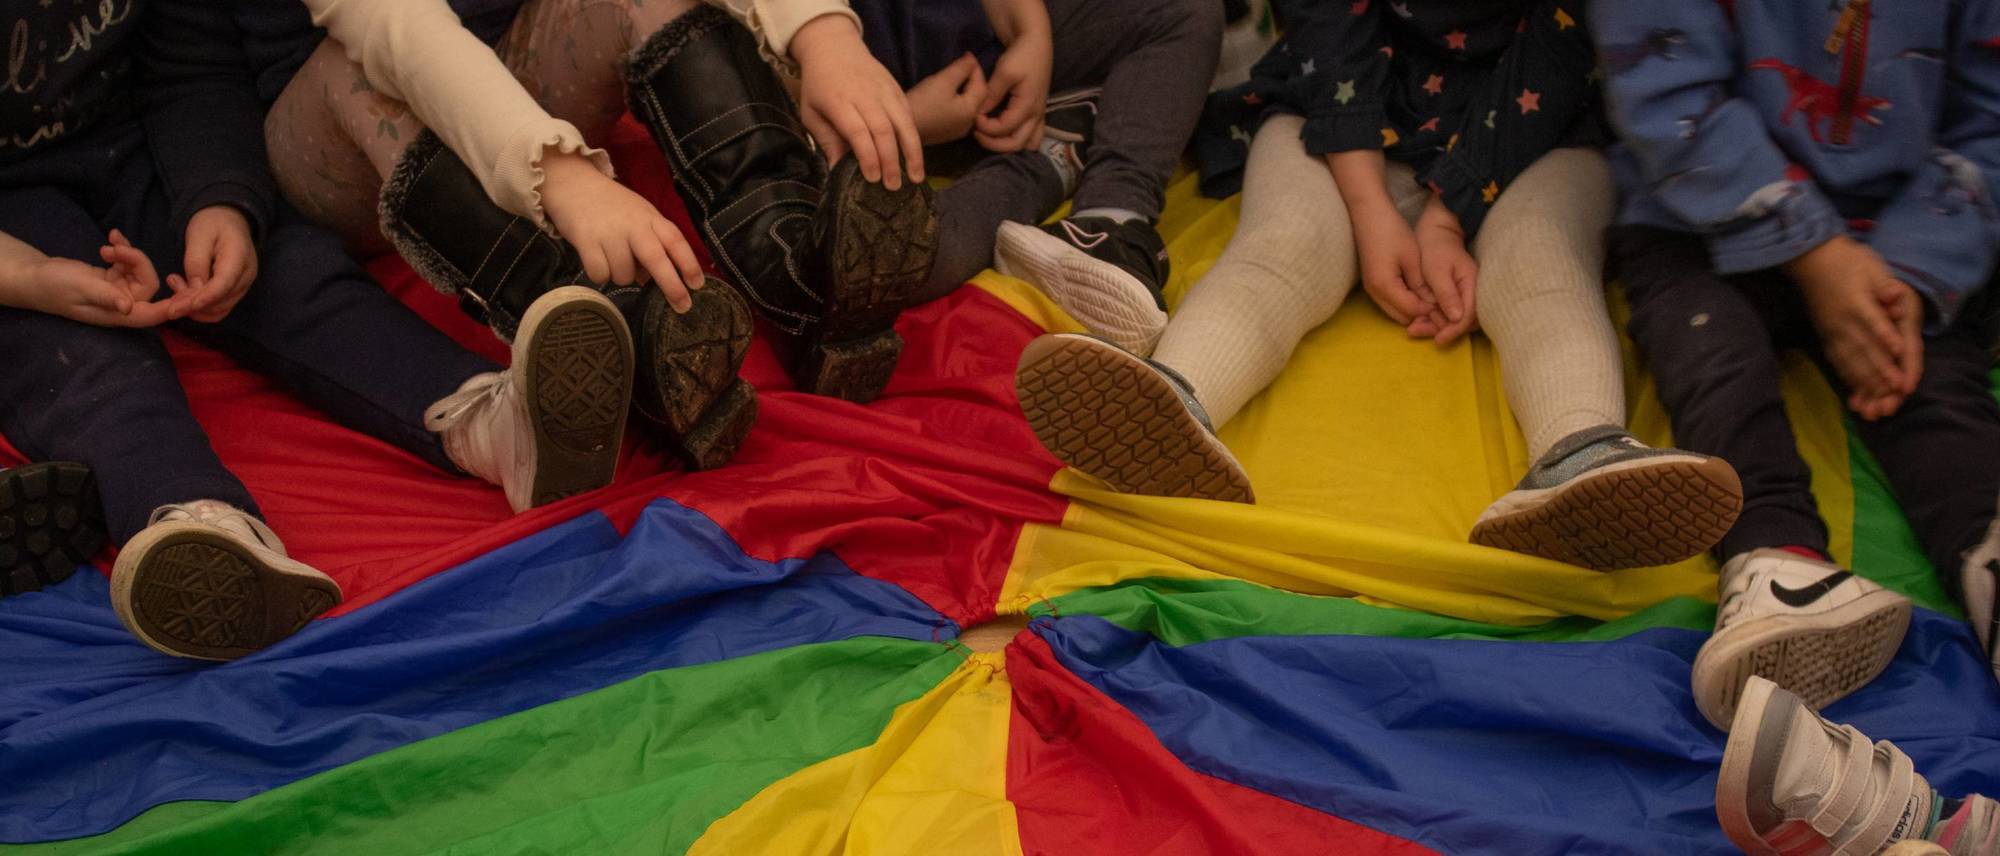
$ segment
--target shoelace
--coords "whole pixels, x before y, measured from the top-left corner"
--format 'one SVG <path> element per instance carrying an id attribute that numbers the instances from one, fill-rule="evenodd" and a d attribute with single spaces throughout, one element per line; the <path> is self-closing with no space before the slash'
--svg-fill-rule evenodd
<path id="1" fill-rule="evenodd" d="M 497 401 L 512 386 L 512 372 L 498 372 L 487 376 L 487 381 L 458 391 L 437 401 L 425 413 L 425 427 L 432 432 L 441 434 L 490 402 Z"/>

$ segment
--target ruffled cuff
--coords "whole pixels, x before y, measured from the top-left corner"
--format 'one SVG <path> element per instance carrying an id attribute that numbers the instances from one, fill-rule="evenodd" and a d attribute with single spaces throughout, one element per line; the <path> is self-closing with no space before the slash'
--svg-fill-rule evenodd
<path id="1" fill-rule="evenodd" d="M 542 203 L 540 188 L 545 176 L 541 163 L 545 153 L 552 149 L 560 153 L 584 155 L 605 176 L 615 178 L 615 172 L 607 151 L 586 145 L 580 131 L 571 123 L 554 118 L 532 120 L 512 133 L 493 167 L 486 188 L 489 195 L 504 210 L 530 220 L 545 230 L 550 228 Z"/>
<path id="2" fill-rule="evenodd" d="M 1343 109 L 1310 111 L 1301 130 L 1301 139 L 1308 153 L 1317 156 L 1357 150 L 1384 150 L 1396 141 L 1396 136 L 1380 106 L 1372 104 Z"/>

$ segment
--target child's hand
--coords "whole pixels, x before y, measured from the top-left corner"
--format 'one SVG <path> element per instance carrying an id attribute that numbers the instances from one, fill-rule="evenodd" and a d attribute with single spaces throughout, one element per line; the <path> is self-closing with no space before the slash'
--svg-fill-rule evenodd
<path id="1" fill-rule="evenodd" d="M 1044 12 L 1039 27 L 1027 26 L 1016 29 L 1006 49 L 996 63 L 974 123 L 973 136 L 983 147 L 996 152 L 1013 152 L 1034 148 L 1041 140 L 1052 72 L 1053 50 L 1051 36 Z"/>
<path id="2" fill-rule="evenodd" d="M 558 234 L 575 247 L 592 282 L 626 285 L 652 280 L 677 312 L 686 312 L 692 305 L 687 289 L 700 289 L 705 279 L 692 249 L 680 232 L 650 202 L 602 173 L 582 155 L 550 152 L 543 157 L 544 179 L 540 189 L 544 209 Z"/>
<path id="3" fill-rule="evenodd" d="M 184 303 L 187 316 L 207 324 L 222 321 L 246 293 L 258 274 L 258 257 L 247 220 L 235 207 L 216 205 L 198 210 L 190 220 L 186 231 L 183 267 L 185 275 L 169 275 L 167 283 Z M 123 237 L 113 233 L 114 245 Z"/>
<path id="4" fill-rule="evenodd" d="M 13 279 L 16 288 L 7 294 L 9 304 L 97 326 L 114 327 L 152 327 L 179 318 L 186 304 L 178 298 L 156 303 L 150 301 L 161 284 L 150 261 L 115 231 L 111 232 L 113 244 L 100 251 L 111 267 L 101 268 L 76 260 L 44 257 L 25 265 Z"/>
<path id="5" fill-rule="evenodd" d="M 903 91 L 888 70 L 869 53 L 851 19 L 830 13 L 810 20 L 794 37 L 789 50 L 800 66 L 800 118 L 832 164 L 852 150 L 864 178 L 893 190 L 900 188 L 905 174 L 913 181 L 924 180 L 922 142 Z"/>
<path id="6" fill-rule="evenodd" d="M 1890 393 L 1869 396 L 1857 391 L 1850 395 L 1848 405 L 1862 420 L 1873 421 L 1894 415 L 1922 377 L 1924 344 L 1922 332 L 1925 304 L 1916 291 L 1901 280 L 1889 279 L 1876 283 L 1874 294 L 1894 323 L 1903 343 L 1903 356 L 1900 362 L 1905 374 L 1905 386 Z"/>
<path id="7" fill-rule="evenodd" d="M 1439 345 L 1449 344 L 1477 327 L 1476 302 L 1477 264 L 1467 250 L 1462 227 L 1456 217 L 1434 193 L 1413 229 L 1419 250 L 1423 283 L 1435 297 L 1437 305 L 1426 315 L 1413 321 L 1409 328 L 1411 336 L 1429 336 Z"/>
<path id="8" fill-rule="evenodd" d="M 1433 326 L 1428 334 L 1418 324 L 1431 319 L 1437 307 L 1424 284 L 1420 250 L 1412 229 L 1392 207 L 1378 208 L 1364 206 L 1350 209 L 1358 253 L 1363 287 L 1376 304 L 1396 323 L 1409 329 L 1412 336 L 1434 335 L 1441 327 Z"/>
<path id="9" fill-rule="evenodd" d="M 1801 290 L 1812 322 L 1820 334 L 1828 360 L 1852 392 L 1849 407 L 1865 417 L 1885 409 L 1891 413 L 1915 387 L 1917 354 L 1910 353 L 1910 346 L 1889 307 L 1900 303 L 1900 298 L 1886 302 L 1877 295 L 1895 281 L 1874 251 L 1842 235 L 1787 263 L 1785 269 Z"/>
<path id="10" fill-rule="evenodd" d="M 923 145 L 935 145 L 960 139 L 971 133 L 988 88 L 985 74 L 975 57 L 968 53 L 943 69 L 919 82 L 906 93 L 908 105 Z"/>

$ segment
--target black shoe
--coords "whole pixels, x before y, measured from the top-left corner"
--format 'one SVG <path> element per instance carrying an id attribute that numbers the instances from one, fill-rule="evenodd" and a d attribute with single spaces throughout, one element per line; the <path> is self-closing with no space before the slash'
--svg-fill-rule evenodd
<path id="1" fill-rule="evenodd" d="M 873 400 L 891 375 L 903 345 L 893 322 L 921 293 L 937 246 L 937 220 L 929 188 L 913 182 L 894 192 L 863 180 L 851 157 L 828 172 L 801 126 L 789 95 L 759 54 L 755 37 L 720 10 L 702 6 L 674 21 L 633 52 L 625 70 L 631 107 L 654 136 L 718 266 L 742 286 L 755 311 L 778 333 L 773 342 L 800 389 L 857 401 Z"/>
<path id="2" fill-rule="evenodd" d="M 417 272 L 446 294 L 456 294 L 464 311 L 511 342 L 529 308 L 539 297 L 562 286 L 581 285 L 603 292 L 619 310 L 631 332 L 635 370 L 633 409 L 653 428 L 651 432 L 697 469 L 726 463 L 755 416 L 754 390 L 736 378 L 752 336 L 742 297 L 725 281 L 709 276 L 701 289 L 691 291 L 695 307 L 685 314 L 674 313 L 654 285 L 610 286 L 590 281 L 573 246 L 494 204 L 469 168 L 430 131 L 425 131 L 403 153 L 380 195 L 381 229 Z"/>
<path id="3" fill-rule="evenodd" d="M 70 462 L 47 462 L 0 470 L 0 597 L 32 591 L 61 582 L 105 545 L 106 527 L 93 474 L 86 465 Z"/>
<path id="4" fill-rule="evenodd" d="M 1074 145 L 1079 167 L 1094 137 L 1094 130 L 1102 94 L 1102 87 L 1091 87 L 1051 95 L 1046 103 L 1044 135 L 1047 139 Z"/>
<path id="5" fill-rule="evenodd" d="M 1002 224 L 997 234 L 995 264 L 1000 273 L 1030 281 L 1091 332 L 1138 356 L 1150 355 L 1167 322 L 1163 290 L 1171 272 L 1163 240 L 1149 224 L 1137 220 L 1120 223 L 1105 217 L 1068 218 L 1042 227 L 1010 222 Z"/>

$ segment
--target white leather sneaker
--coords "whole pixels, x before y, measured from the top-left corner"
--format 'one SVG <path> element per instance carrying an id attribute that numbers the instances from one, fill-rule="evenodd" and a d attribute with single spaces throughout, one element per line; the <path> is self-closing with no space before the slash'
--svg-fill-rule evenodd
<path id="1" fill-rule="evenodd" d="M 1909 626 L 1911 601 L 1837 566 L 1778 549 L 1758 549 L 1733 557 L 1721 570 L 1721 594 L 1715 632 L 1701 649 L 1693 665 L 1693 692 L 1703 715 L 1720 729 L 1729 727 L 1739 695 L 1750 676 L 1763 676 L 1798 696 L 1815 711 L 1872 681 L 1893 659 Z"/>
<path id="2" fill-rule="evenodd" d="M 343 599 L 339 586 L 322 572 L 289 558 L 283 544 L 266 524 L 238 508 L 219 501 L 201 500 L 161 507 L 154 512 L 147 527 L 127 542 L 116 557 L 111 586 L 112 603 L 121 621 L 143 643 L 166 654 L 197 659 L 230 660 L 252 653 L 287 637 Z"/>
<path id="3" fill-rule="evenodd" d="M 610 484 L 614 476 L 631 401 L 634 359 L 631 334 L 615 306 L 599 292 L 582 286 L 566 286 L 552 290 L 535 301 L 524 316 L 514 340 L 512 366 L 508 371 L 473 376 L 456 392 L 433 404 L 425 413 L 426 428 L 441 435 L 447 455 L 465 471 L 503 488 L 516 513 Z"/>
<path id="4" fill-rule="evenodd" d="M 1932 842 L 1933 848 L 1910 845 L 1896 852 L 1947 853 L 1956 856 L 1988 856 L 2000 851 L 2000 806 L 1978 794 L 1957 802 L 1940 797 L 1904 753 L 1888 741 L 1873 742 L 1851 726 L 1836 726 L 1816 714 L 1805 702 L 1766 679 L 1749 677 L 1730 732 L 1717 784 L 1717 816 L 1727 837 L 1748 854 L 1846 854 L 1872 856 L 1900 842 Z"/>

